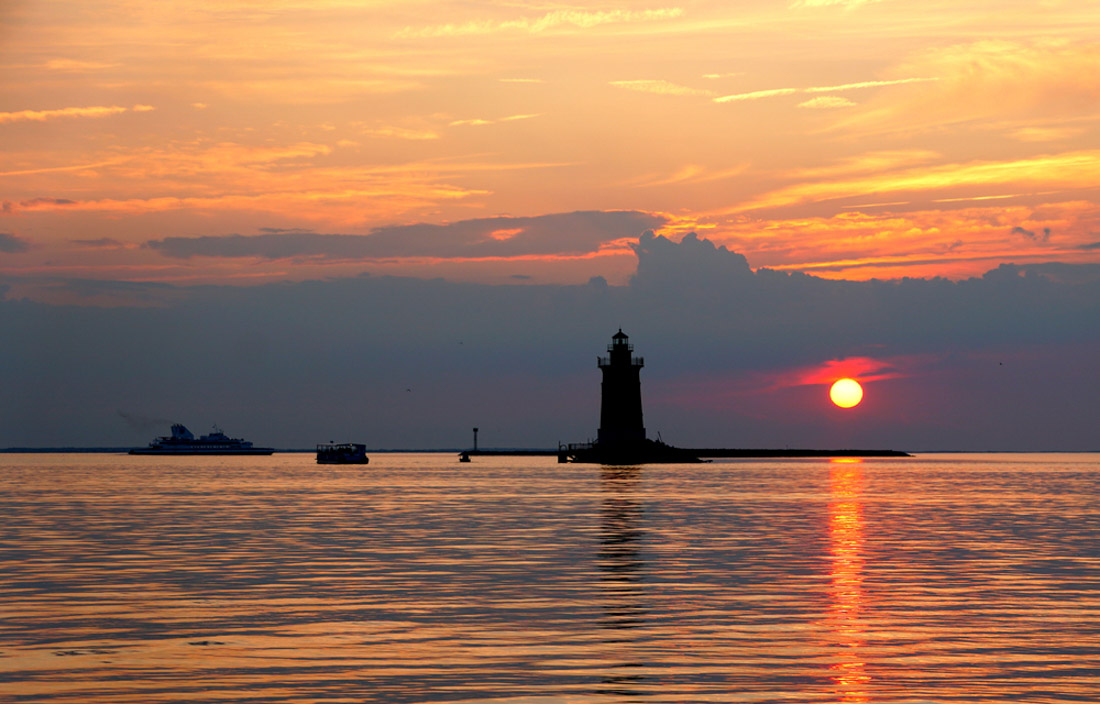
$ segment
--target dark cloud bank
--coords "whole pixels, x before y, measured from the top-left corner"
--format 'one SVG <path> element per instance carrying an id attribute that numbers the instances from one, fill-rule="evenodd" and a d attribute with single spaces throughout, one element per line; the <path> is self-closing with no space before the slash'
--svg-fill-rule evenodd
<path id="1" fill-rule="evenodd" d="M 349 259 L 400 257 L 420 257 L 443 258 L 512 257 L 526 255 L 577 254 L 597 251 L 602 244 L 619 239 L 636 237 L 638 232 L 663 225 L 664 218 L 636 211 L 582 211 L 529 217 L 498 217 L 467 220 L 443 225 L 421 224 L 376 228 L 367 235 L 325 234 L 303 231 L 273 229 L 253 236 L 233 235 L 167 238 L 150 242 L 146 245 L 170 257 L 231 257 Z"/>
<path id="2" fill-rule="evenodd" d="M 17 253 L 29 250 L 29 243 L 25 240 L 9 233 L 0 233 L 0 252 L 9 253 Z"/>
<path id="3" fill-rule="evenodd" d="M 688 446 L 784 447 L 889 447 L 901 449 L 1100 450 L 1100 278 L 1096 267 L 1063 265 L 1001 266 L 979 279 L 840 282 L 749 268 L 745 258 L 691 235 L 678 244 L 648 233 L 637 244 L 638 272 L 629 286 L 609 286 L 601 278 L 578 286 L 493 286 L 375 276 L 250 288 L 126 286 L 127 292 L 165 301 L 159 308 L 68 307 L 13 300 L 0 303 L 0 394 L 0 446 L 141 445 L 153 435 L 140 419 L 177 419 L 203 431 L 212 423 L 261 443 L 300 447 L 331 439 L 363 441 L 376 448 L 455 447 L 469 443 L 472 426 L 480 426 L 483 445 L 549 447 L 596 433 L 600 378 L 595 359 L 621 325 L 646 359 L 643 386 L 647 426 L 666 440 Z M 851 356 L 876 359 L 888 378 L 868 384 L 865 404 L 847 413 L 830 407 L 822 385 L 791 385 L 796 370 Z"/>

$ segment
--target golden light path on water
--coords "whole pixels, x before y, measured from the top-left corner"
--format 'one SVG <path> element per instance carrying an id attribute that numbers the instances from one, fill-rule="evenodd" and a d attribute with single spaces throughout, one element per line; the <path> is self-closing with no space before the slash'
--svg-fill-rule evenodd
<path id="1" fill-rule="evenodd" d="M 871 678 L 866 674 L 862 655 L 863 639 L 860 621 L 863 597 L 862 578 L 863 522 L 861 500 L 862 477 L 861 470 L 862 460 L 857 458 L 837 458 L 830 463 L 829 537 L 832 556 L 832 577 L 833 602 L 829 620 L 836 635 L 836 642 L 842 649 L 837 661 L 832 666 L 837 693 L 842 702 L 868 702 L 865 690 Z"/>
<path id="2" fill-rule="evenodd" d="M 1100 688 L 1100 455 L 937 455 L 852 462 L 819 460 L 719 461 L 710 464 L 630 467 L 555 464 L 553 458 L 483 458 L 461 465 L 452 454 L 375 454 L 367 467 L 317 467 L 310 455 L 201 459 L 46 454 L 0 456 L 0 701 L 69 704 L 188 702 L 437 702 L 523 704 L 599 704 L 637 702 L 961 703 L 1097 701 Z"/>

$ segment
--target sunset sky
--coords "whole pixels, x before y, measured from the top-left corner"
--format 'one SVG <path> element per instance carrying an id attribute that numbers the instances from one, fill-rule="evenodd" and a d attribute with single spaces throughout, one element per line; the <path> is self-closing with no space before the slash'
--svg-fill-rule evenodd
<path id="1" fill-rule="evenodd" d="M 851 282 L 910 277 L 964 282 L 1007 264 L 1059 272 L 1059 282 L 1095 278 L 1100 254 L 1100 12 L 1093 0 L 756 0 L 586 4 L 327 0 L 14 0 L 0 5 L 0 294 L 9 302 L 98 307 L 165 305 L 208 289 L 391 276 L 506 289 L 561 285 L 587 290 L 593 277 L 615 289 L 664 276 L 643 272 L 647 230 L 671 247 L 689 234 L 744 257 L 748 268 Z M 967 342 L 941 334 L 939 346 L 897 343 L 894 361 L 1016 344 L 1050 358 L 1049 340 L 1032 327 L 1029 332 Z M 783 361 L 786 378 L 843 363 L 895 369 L 867 351 L 883 343 L 862 330 L 858 341 Z M 567 341 L 572 355 L 595 355 L 618 326 L 646 325 L 640 298 L 588 320 L 592 326 Z M 724 372 L 736 384 L 775 373 L 779 361 L 755 361 Z M 1073 360 L 1088 359 L 1096 324 L 1088 321 L 1073 343 Z M 971 301 L 976 321 L 989 319 L 970 289 L 949 289 L 946 299 Z M 741 261 L 692 249 L 698 265 L 740 266 Z M 1090 316 L 1089 298 L 1067 294 L 1076 315 Z M 407 319 L 390 333 L 421 335 Z M 940 305 L 922 289 L 915 307 Z M 848 288 L 870 302 L 879 289 Z M 672 267 L 674 247 L 655 257 Z M 687 393 L 669 386 L 668 399 Z"/>
<path id="2" fill-rule="evenodd" d="M 527 242 L 521 225 L 490 219 L 588 211 L 637 211 L 653 217 L 656 231 L 675 237 L 692 230 L 745 255 L 751 265 L 851 279 L 978 275 L 1004 261 L 1100 262 L 1100 80 L 1099 11 L 1094 2 L 842 0 L 655 3 L 619 2 L 583 6 L 531 3 L 198 0 L 193 2 L 14 0 L 0 10 L 2 220 L 3 274 L 29 295 L 38 279 L 71 278 L 183 282 L 256 282 L 368 271 L 491 282 L 521 274 L 538 281 L 582 282 L 596 273 L 621 283 L 635 264 L 625 240 L 641 233 L 609 226 L 584 238 Z M 396 245 L 380 250 L 339 239 L 412 224 L 452 227 L 473 219 L 479 227 L 435 233 L 447 246 Z M 184 258 L 164 242 L 207 237 Z M 254 237 L 227 256 L 223 240 Z M 297 247 L 281 250 L 278 242 L 294 235 Z"/>

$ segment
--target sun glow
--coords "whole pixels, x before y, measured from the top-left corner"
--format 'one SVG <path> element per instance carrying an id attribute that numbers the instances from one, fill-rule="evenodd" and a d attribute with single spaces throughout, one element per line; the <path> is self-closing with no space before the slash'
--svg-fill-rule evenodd
<path id="1" fill-rule="evenodd" d="M 860 384 L 856 380 L 849 378 L 843 378 L 834 382 L 829 391 L 830 398 L 835 405 L 842 408 L 850 408 L 859 404 L 863 397 L 863 390 Z"/>

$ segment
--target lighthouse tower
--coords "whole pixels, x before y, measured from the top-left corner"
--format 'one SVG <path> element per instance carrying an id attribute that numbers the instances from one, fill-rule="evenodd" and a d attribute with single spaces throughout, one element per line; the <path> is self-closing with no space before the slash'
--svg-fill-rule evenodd
<path id="1" fill-rule="evenodd" d="M 612 344 L 608 346 L 608 357 L 598 357 L 598 365 L 603 374 L 600 424 L 598 432 L 598 444 L 605 448 L 618 448 L 639 447 L 645 443 L 646 439 L 642 410 L 640 376 L 644 361 L 641 357 L 632 357 L 633 345 L 629 344 L 629 337 L 620 329 L 612 338 Z"/>
<path id="2" fill-rule="evenodd" d="M 671 446 L 659 440 L 647 440 L 642 410 L 640 375 L 645 360 L 633 356 L 633 348 L 627 335 L 619 328 L 608 348 L 608 356 L 598 358 L 598 366 L 602 372 L 600 424 L 596 442 L 559 444 L 558 462 L 587 462 L 614 465 L 633 465 L 649 463 L 684 463 L 702 461 L 692 451 Z"/>

